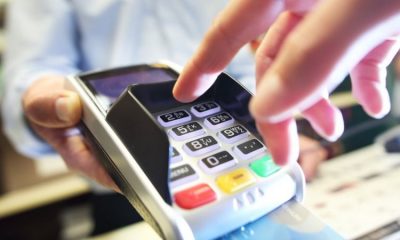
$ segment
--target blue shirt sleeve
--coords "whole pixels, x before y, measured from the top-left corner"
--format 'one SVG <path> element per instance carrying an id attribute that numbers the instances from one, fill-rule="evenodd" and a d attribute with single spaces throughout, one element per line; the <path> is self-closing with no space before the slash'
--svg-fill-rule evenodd
<path id="1" fill-rule="evenodd" d="M 4 95 L 2 101 L 2 109 L 3 125 L 4 131 L 18 151 L 23 154 L 33 158 L 54 152 L 50 146 L 36 137 L 30 129 L 24 118 L 21 99 L 24 92 L 31 84 L 41 76 L 49 74 L 57 74 L 66 75 L 74 73 L 78 71 L 79 59 L 79 50 L 76 43 L 78 36 L 75 24 L 74 12 L 68 0 L 14 0 L 9 3 L 7 11 L 6 34 L 6 49 L 4 55 L 4 72 L 2 81 L 4 81 Z"/>

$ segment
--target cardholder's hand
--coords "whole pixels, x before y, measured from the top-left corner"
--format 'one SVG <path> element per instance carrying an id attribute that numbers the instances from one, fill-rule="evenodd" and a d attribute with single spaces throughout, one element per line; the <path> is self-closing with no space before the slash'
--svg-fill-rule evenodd
<path id="1" fill-rule="evenodd" d="M 331 0 L 317 1 L 313 0 L 301 1 L 290 0 L 250 1 L 232 0 L 229 5 L 216 20 L 195 54 L 185 67 L 174 89 L 174 96 L 180 101 L 189 102 L 202 94 L 212 83 L 218 73 L 223 70 L 241 47 L 268 29 L 256 54 L 257 92 L 250 105 L 250 109 L 257 122 L 258 128 L 268 147 L 275 162 L 282 165 L 299 158 L 298 136 L 293 114 L 301 113 L 311 124 L 316 131 L 327 139 L 333 141 L 337 139 L 343 131 L 343 120 L 340 112 L 329 100 L 328 93 L 341 82 L 350 70 L 352 76 L 353 94 L 368 114 L 378 118 L 384 116 L 389 110 L 390 104 L 385 82 L 386 67 L 400 47 L 399 40 L 396 36 L 400 22 L 400 2 L 396 0 L 377 1 L 373 0 L 353 0 L 341 1 Z"/>
<path id="2" fill-rule="evenodd" d="M 399 42 L 395 35 L 397 31 L 394 27 L 400 20 L 399 9 L 399 2 L 389 1 L 383 6 L 374 1 L 358 1 L 354 0 L 341 2 L 328 0 L 320 2 L 316 8 L 304 15 L 297 15 L 293 13 L 284 13 L 271 27 L 261 44 L 258 54 L 257 61 L 268 58 L 272 62 L 265 72 L 261 71 L 259 76 L 256 96 L 251 101 L 250 108 L 267 143 L 273 140 L 278 132 L 286 133 L 286 138 L 279 142 L 273 144 L 271 151 L 274 158 L 280 165 L 298 159 L 297 132 L 295 128 L 280 124 L 284 122 L 293 122 L 293 113 L 301 113 L 311 124 L 316 131 L 327 140 L 334 141 L 341 135 L 344 129 L 343 119 L 339 110 L 329 101 L 328 94 L 351 71 L 353 94 L 366 112 L 375 117 L 379 118 L 387 114 L 390 108 L 390 102 L 385 86 L 386 68 L 399 48 Z"/>
<path id="3" fill-rule="evenodd" d="M 69 168 L 93 179 L 103 185 L 118 191 L 118 188 L 102 166 L 98 161 L 86 143 L 85 140 L 74 127 L 80 120 L 82 112 L 82 107 L 79 96 L 75 92 L 69 91 L 64 88 L 65 78 L 57 75 L 49 75 L 36 80 L 29 88 L 23 96 L 23 101 L 24 113 L 32 128 L 41 138 L 49 143 L 61 156 Z"/>

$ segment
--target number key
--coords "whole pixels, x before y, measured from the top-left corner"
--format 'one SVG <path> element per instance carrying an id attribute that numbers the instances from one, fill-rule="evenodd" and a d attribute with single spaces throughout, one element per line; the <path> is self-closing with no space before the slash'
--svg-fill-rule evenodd
<path id="1" fill-rule="evenodd" d="M 200 167 L 207 173 L 210 174 L 219 172 L 235 165 L 236 165 L 237 162 L 230 153 L 226 151 L 222 151 L 205 158 L 201 159 L 199 162 Z"/>
<path id="2" fill-rule="evenodd" d="M 206 118 L 205 123 L 208 128 L 212 129 L 216 129 L 224 127 L 229 125 L 233 123 L 234 121 L 234 120 L 228 113 L 224 112 L 223 112 L 210 117 Z"/>
<path id="3" fill-rule="evenodd" d="M 220 106 L 215 103 L 216 102 L 207 102 L 199 104 L 198 104 L 192 107 L 191 108 L 191 112 L 197 117 L 204 117 L 218 112 L 221 110 Z"/>
<path id="4" fill-rule="evenodd" d="M 181 161 L 182 159 L 182 155 L 174 148 L 176 147 L 171 147 L 170 150 L 171 151 L 170 154 L 170 161 L 171 163 L 175 163 Z"/>
<path id="5" fill-rule="evenodd" d="M 189 142 L 184 145 L 184 149 L 189 155 L 194 156 L 199 156 L 206 153 L 210 152 L 219 148 L 218 142 L 211 136 L 204 136 L 206 137 L 199 138 L 195 140 Z"/>
<path id="6" fill-rule="evenodd" d="M 197 136 L 204 134 L 205 132 L 204 128 L 198 123 L 196 122 L 192 122 L 176 127 L 175 127 L 169 130 L 169 134 L 176 140 L 183 140 Z"/>
<path id="7" fill-rule="evenodd" d="M 248 131 L 243 127 L 240 125 L 235 125 L 237 126 L 230 127 L 223 130 L 218 133 L 218 136 L 224 141 L 231 144 L 240 140 L 244 138 L 249 135 Z"/>
<path id="8" fill-rule="evenodd" d="M 191 120 L 191 116 L 187 111 L 183 110 L 179 110 L 177 111 L 176 111 L 164 114 L 158 116 L 157 119 L 162 126 L 164 127 L 168 127 L 186 122 Z"/>

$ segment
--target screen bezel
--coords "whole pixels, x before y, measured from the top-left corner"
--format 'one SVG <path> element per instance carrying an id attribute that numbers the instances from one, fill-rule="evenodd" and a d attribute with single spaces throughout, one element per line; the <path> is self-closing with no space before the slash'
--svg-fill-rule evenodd
<path id="1" fill-rule="evenodd" d="M 115 68 L 109 70 L 97 71 L 86 73 L 78 76 L 82 83 L 85 89 L 89 94 L 100 110 L 105 113 L 109 110 L 111 106 L 106 107 L 103 102 L 99 98 L 99 96 L 104 94 L 98 92 L 95 88 L 91 82 L 94 81 L 103 81 L 108 78 L 122 76 L 144 71 L 161 70 L 171 77 L 170 79 L 160 79 L 160 81 L 154 81 L 149 83 L 163 82 L 176 80 L 180 74 L 178 72 L 166 64 L 160 63 L 156 63 L 154 64 L 144 64 L 132 66 Z M 134 86 L 135 81 L 129 84 Z M 120 95 L 116 99 L 120 97 L 124 91 L 122 91 Z M 111 105 L 116 101 L 115 99 Z M 125 90 L 130 86 L 128 85 Z M 143 84 L 142 82 L 139 83 Z"/>

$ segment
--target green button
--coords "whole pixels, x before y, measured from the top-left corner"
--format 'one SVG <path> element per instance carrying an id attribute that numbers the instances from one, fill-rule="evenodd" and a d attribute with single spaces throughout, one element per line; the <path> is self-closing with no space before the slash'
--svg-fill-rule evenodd
<path id="1" fill-rule="evenodd" d="M 250 167 L 258 176 L 263 177 L 267 177 L 280 169 L 280 167 L 275 164 L 272 159 L 270 155 L 266 156 L 265 156 L 260 159 L 256 160 L 250 164 Z"/>

